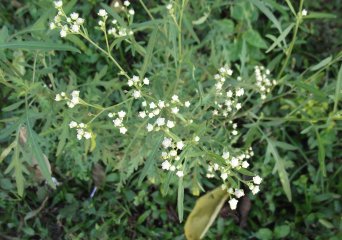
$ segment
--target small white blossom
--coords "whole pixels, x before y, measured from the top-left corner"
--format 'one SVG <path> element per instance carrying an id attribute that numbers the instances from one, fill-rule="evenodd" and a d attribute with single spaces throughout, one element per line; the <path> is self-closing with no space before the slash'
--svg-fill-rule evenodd
<path id="1" fill-rule="evenodd" d="M 55 101 L 61 101 L 62 99 L 61 95 L 59 94 L 58 93 L 55 97 Z"/>
<path id="2" fill-rule="evenodd" d="M 184 176 L 184 172 L 182 171 L 178 171 L 177 170 L 176 175 L 180 178 Z"/>
<path id="3" fill-rule="evenodd" d="M 170 156 L 174 157 L 177 156 L 177 151 L 175 150 L 171 150 L 170 152 Z"/>
<path id="4" fill-rule="evenodd" d="M 122 111 L 118 112 L 118 116 L 121 118 L 124 118 L 126 116 L 126 112 L 121 110 Z"/>
<path id="5" fill-rule="evenodd" d="M 253 182 L 258 185 L 262 182 L 262 178 L 261 177 L 257 175 L 258 176 L 253 177 Z"/>
<path id="6" fill-rule="evenodd" d="M 166 5 L 166 8 L 169 10 L 171 10 L 173 6 L 172 5 L 171 3 L 170 3 Z"/>
<path id="7" fill-rule="evenodd" d="M 227 179 L 228 178 L 228 174 L 224 172 L 225 173 L 221 173 L 221 176 L 220 176 L 223 181 Z"/>
<path id="8" fill-rule="evenodd" d="M 239 165 L 239 160 L 236 158 L 232 158 L 230 162 L 231 166 L 234 168 L 238 167 Z"/>
<path id="9" fill-rule="evenodd" d="M 60 32 L 60 36 L 63 38 L 67 36 L 67 32 L 66 31 L 62 29 Z"/>
<path id="10" fill-rule="evenodd" d="M 131 15 L 134 15 L 135 13 L 134 9 L 131 9 L 127 12 Z"/>
<path id="11" fill-rule="evenodd" d="M 49 28 L 52 30 L 56 28 L 56 26 L 54 22 L 52 22 L 49 24 Z"/>
<path id="12" fill-rule="evenodd" d="M 156 108 L 156 104 L 153 102 L 152 101 L 149 105 L 150 108 L 152 109 Z"/>
<path id="13" fill-rule="evenodd" d="M 156 124 L 159 126 L 161 126 L 165 125 L 165 118 L 159 118 L 156 120 Z"/>
<path id="14" fill-rule="evenodd" d="M 176 168 L 174 165 L 172 165 L 169 170 L 173 172 L 177 169 Z"/>
<path id="15" fill-rule="evenodd" d="M 177 102 L 179 101 L 179 99 L 178 95 L 173 95 L 172 97 L 172 101 Z"/>
<path id="16" fill-rule="evenodd" d="M 195 142 L 199 142 L 200 139 L 199 136 L 195 136 L 194 140 Z"/>
<path id="17" fill-rule="evenodd" d="M 162 169 L 167 170 L 169 170 L 171 166 L 170 162 L 166 160 L 162 163 Z"/>
<path id="18" fill-rule="evenodd" d="M 127 132 L 127 128 L 125 127 L 121 127 L 119 130 L 121 134 L 125 134 Z"/>
<path id="19" fill-rule="evenodd" d="M 122 119 L 118 118 L 114 119 L 116 120 L 113 120 L 114 126 L 117 127 L 121 126 L 122 124 Z"/>
<path id="20" fill-rule="evenodd" d="M 243 169 L 244 168 L 248 168 L 249 167 L 249 163 L 247 161 L 243 161 L 242 164 Z"/>
<path id="21" fill-rule="evenodd" d="M 138 90 L 134 90 L 132 95 L 133 95 L 134 98 L 137 99 L 141 97 L 141 92 Z"/>
<path id="22" fill-rule="evenodd" d="M 260 187 L 258 186 L 254 186 L 252 189 L 253 196 L 254 195 L 256 194 L 260 191 Z"/>
<path id="23" fill-rule="evenodd" d="M 179 112 L 179 108 L 177 107 L 175 107 L 171 109 L 172 113 L 177 114 Z"/>
<path id="24" fill-rule="evenodd" d="M 233 130 L 232 133 L 235 137 L 238 133 L 238 131 L 237 130 Z"/>
<path id="25" fill-rule="evenodd" d="M 184 106 L 188 108 L 189 106 L 190 108 L 190 102 L 188 101 L 187 100 L 184 104 Z"/>
<path id="26" fill-rule="evenodd" d="M 145 78 L 144 77 L 143 82 L 145 85 L 149 85 L 150 82 L 148 78 Z"/>
<path id="27" fill-rule="evenodd" d="M 306 9 L 303 9 L 302 12 L 302 16 L 307 16 L 307 12 L 308 13 Z"/>
<path id="28" fill-rule="evenodd" d="M 63 2 L 61 1 L 56 1 L 54 2 L 55 8 L 61 8 L 63 6 Z"/>
<path id="29" fill-rule="evenodd" d="M 74 24 L 74 25 L 71 26 L 71 31 L 75 33 L 78 33 L 80 29 L 79 25 Z"/>
<path id="30" fill-rule="evenodd" d="M 183 141 L 179 141 L 179 143 L 178 141 L 176 145 L 179 150 L 182 150 L 184 146 L 184 145 Z"/>
<path id="31" fill-rule="evenodd" d="M 86 139 L 90 139 L 92 135 L 91 134 L 90 132 L 85 132 L 84 135 L 85 140 Z"/>
<path id="32" fill-rule="evenodd" d="M 173 121 L 168 120 L 166 125 L 167 125 L 168 128 L 172 128 L 176 125 L 175 124 Z"/>
<path id="33" fill-rule="evenodd" d="M 244 192 L 244 190 L 242 189 L 236 189 L 234 195 L 238 198 L 239 198 L 245 195 Z"/>
<path id="34" fill-rule="evenodd" d="M 106 10 L 102 9 L 100 9 L 98 13 L 98 15 L 102 17 L 106 17 L 107 15 L 107 14 Z"/>
<path id="35" fill-rule="evenodd" d="M 146 117 L 146 112 L 144 111 L 140 111 L 139 113 L 139 117 L 144 118 Z"/>
<path id="36" fill-rule="evenodd" d="M 160 109 L 161 109 L 165 107 L 165 102 L 160 100 L 159 99 L 158 106 Z"/>
<path id="37" fill-rule="evenodd" d="M 70 16 L 72 20 L 77 20 L 79 16 L 79 14 L 75 12 L 73 12 Z"/>
<path id="38" fill-rule="evenodd" d="M 231 209 L 234 210 L 236 209 L 238 202 L 238 200 L 234 198 L 232 198 L 232 199 L 228 201 Z"/>
<path id="39" fill-rule="evenodd" d="M 130 2 L 126 0 L 125 2 L 124 0 L 124 4 L 126 7 L 130 5 Z"/>
<path id="40" fill-rule="evenodd" d="M 147 128 L 148 133 L 149 132 L 153 131 L 153 125 L 149 123 L 146 128 Z"/>
<path id="41" fill-rule="evenodd" d="M 84 19 L 82 18 L 78 18 L 76 21 L 76 22 L 78 25 L 82 25 L 84 23 Z"/>
<path id="42" fill-rule="evenodd" d="M 73 128 L 77 127 L 77 123 L 75 121 L 71 121 L 69 124 L 69 128 Z"/>
<path id="43" fill-rule="evenodd" d="M 167 138 L 165 137 L 162 143 L 163 147 L 166 148 L 170 147 L 172 143 L 172 140 L 169 138 Z"/>
<path id="44" fill-rule="evenodd" d="M 242 106 L 241 103 L 237 103 L 235 107 L 236 107 L 237 110 L 241 109 Z"/>
<path id="45" fill-rule="evenodd" d="M 230 154 L 229 152 L 224 152 L 222 156 L 223 159 L 227 160 L 229 158 Z"/>

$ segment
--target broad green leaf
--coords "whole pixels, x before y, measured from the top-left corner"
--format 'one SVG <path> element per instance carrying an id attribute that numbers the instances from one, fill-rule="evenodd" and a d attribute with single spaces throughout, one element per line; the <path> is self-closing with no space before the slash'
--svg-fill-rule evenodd
<path id="1" fill-rule="evenodd" d="M 208 230 L 213 223 L 227 199 L 228 198 L 228 194 L 226 190 L 223 190 L 219 187 L 212 191 L 199 198 L 196 202 L 195 206 L 187 219 L 185 225 L 185 235 L 188 240 L 195 240 L 202 239 L 205 235 Z"/>
<path id="2" fill-rule="evenodd" d="M 284 191 L 287 197 L 290 202 L 292 201 L 292 197 L 290 184 L 289 180 L 288 175 L 285 168 L 285 164 L 284 160 L 280 157 L 278 152 L 276 148 L 276 145 L 274 141 L 268 138 L 267 137 L 268 146 L 268 150 L 272 155 L 274 157 L 275 161 L 276 162 L 275 167 L 278 173 Z"/>
<path id="3" fill-rule="evenodd" d="M 332 61 L 332 56 L 330 56 L 326 58 L 321 61 L 317 64 L 311 67 L 310 69 L 311 71 L 315 71 L 321 68 L 322 68 L 327 65 Z"/>
<path id="4" fill-rule="evenodd" d="M 192 24 L 195 25 L 200 25 L 205 22 L 210 15 L 210 10 L 209 12 L 205 12 L 204 15 L 196 20 L 192 21 Z"/>
<path id="5" fill-rule="evenodd" d="M 270 52 L 271 51 L 277 46 L 279 45 L 281 41 L 284 41 L 285 43 L 285 39 L 289 33 L 292 29 L 294 25 L 293 23 L 289 25 L 280 35 L 266 51 L 266 53 Z"/>
<path id="6" fill-rule="evenodd" d="M 30 41 L 14 41 L 12 42 L 4 43 L 0 43 L 0 49 L 17 49 L 32 50 L 53 51 L 53 50 L 60 51 L 69 51 L 81 53 L 80 52 L 77 48 L 68 45 L 57 43 L 50 42 Z"/>
<path id="7" fill-rule="evenodd" d="M 274 234 L 275 238 L 279 239 L 283 239 L 289 234 L 291 229 L 290 228 L 288 225 L 279 225 L 281 226 L 276 226 L 274 230 Z"/>
<path id="8" fill-rule="evenodd" d="M 255 47 L 264 49 L 267 48 L 267 45 L 258 32 L 254 31 L 256 30 L 248 29 L 243 35 L 243 39 L 245 39 L 246 40 L 248 44 Z"/>

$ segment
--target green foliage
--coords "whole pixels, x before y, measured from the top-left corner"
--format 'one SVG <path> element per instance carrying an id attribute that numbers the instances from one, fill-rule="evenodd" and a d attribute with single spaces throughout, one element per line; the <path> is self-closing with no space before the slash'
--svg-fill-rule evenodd
<path id="1" fill-rule="evenodd" d="M 263 178 L 260 194 L 254 196 L 245 188 L 251 207 L 246 219 L 247 227 L 241 227 L 248 203 L 240 203 L 236 211 L 232 211 L 226 202 L 205 236 L 209 239 L 337 239 L 341 238 L 341 123 L 342 56 L 341 47 L 341 4 L 337 1 L 277 1 L 271 0 L 207 1 L 173 0 L 174 16 L 165 7 L 170 2 L 148 1 L 132 1 L 131 5 L 135 9 L 134 22 L 127 21 L 122 12 L 97 0 L 87 1 L 69 1 L 64 8 L 66 14 L 76 11 L 81 13 L 87 27 L 87 35 L 69 35 L 61 40 L 58 31 L 48 29 L 49 22 L 56 13 L 52 2 L 40 0 L 0 2 L 0 151 L 0 238 L 30 239 L 34 238 L 49 239 L 184 239 L 182 219 L 187 219 L 195 205 L 196 197 L 223 184 L 219 177 L 212 179 L 205 178 L 210 161 L 220 165 L 225 163 L 220 150 L 226 150 L 232 153 L 253 147 L 255 155 L 250 162 L 252 171 L 242 168 L 227 177 L 227 183 L 235 187 L 243 188 L 239 180 L 248 181 L 257 173 Z M 149 98 L 168 99 L 177 92 L 180 99 L 191 101 L 191 107 L 174 118 L 178 125 L 171 131 L 146 133 L 146 121 L 135 117 L 141 106 L 129 96 L 125 75 L 150 78 Z M 234 71 L 234 76 L 241 76 L 244 81 L 229 80 L 232 88 L 243 87 L 247 93 L 241 110 L 226 118 L 213 116 L 215 73 L 227 63 Z M 161 143 L 165 137 L 192 142 L 179 155 L 186 173 L 183 179 L 161 169 Z M 98 25 L 98 8 L 106 9 L 110 18 L 133 30 L 133 36 L 112 38 L 107 47 Z M 254 65 L 263 65 L 270 70 L 277 83 L 265 100 L 260 99 L 255 83 Z M 55 95 L 62 92 L 68 93 L 80 89 L 82 103 L 71 109 L 54 101 Z M 108 112 L 116 112 L 123 109 L 127 112 L 127 135 L 121 135 L 107 116 Z M 87 123 L 94 138 L 78 141 L 74 129 L 68 128 L 71 121 Z M 98 187 L 92 170 L 97 163 L 104 167 L 105 182 Z M 241 130 L 236 137 L 231 134 L 230 120 L 236 122 Z M 93 198 L 88 197 L 96 184 L 98 188 Z M 200 135 L 200 144 L 190 140 Z M 308 15 L 302 16 L 303 8 L 308 9 Z M 52 177 L 61 184 L 56 186 Z"/>

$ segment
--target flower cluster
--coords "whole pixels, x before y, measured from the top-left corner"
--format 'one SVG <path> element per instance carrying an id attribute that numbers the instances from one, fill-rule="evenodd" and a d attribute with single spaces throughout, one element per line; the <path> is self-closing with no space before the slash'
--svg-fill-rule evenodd
<path id="1" fill-rule="evenodd" d="M 117 117 L 113 120 L 113 122 L 114 126 L 118 128 L 121 134 L 126 134 L 127 130 L 128 129 L 124 126 L 123 121 L 126 115 L 126 112 L 122 110 L 117 113 L 108 113 L 108 117 L 111 118 Z"/>
<path id="2" fill-rule="evenodd" d="M 162 101 L 163 100 L 152 101 L 148 103 L 145 101 L 142 102 L 142 107 L 144 110 L 139 112 L 139 117 L 143 119 L 147 117 L 152 120 L 148 123 L 146 128 L 148 132 L 154 131 L 158 131 L 162 129 L 167 131 L 172 128 L 175 127 L 176 123 L 175 121 L 162 116 L 163 111 L 167 113 L 172 116 L 176 115 L 180 112 L 180 107 L 184 107 L 188 108 L 191 104 L 188 100 L 183 103 L 180 101 L 178 95 L 173 95 L 170 102 Z"/>
<path id="3" fill-rule="evenodd" d="M 80 140 L 83 138 L 88 139 L 90 139 L 92 137 L 92 133 L 87 128 L 89 127 L 86 124 L 82 123 L 78 123 L 74 121 L 71 121 L 69 124 L 70 129 L 75 128 L 77 129 L 77 139 Z"/>
<path id="4" fill-rule="evenodd" d="M 220 165 L 216 163 L 210 163 L 208 167 L 207 176 L 209 178 L 215 177 L 215 172 L 217 171 L 220 177 L 223 181 L 222 189 L 227 189 L 227 191 L 230 195 L 234 195 L 236 198 L 232 198 L 229 202 L 231 208 L 235 209 L 238 202 L 237 198 L 239 198 L 245 195 L 244 190 L 239 188 L 235 189 L 228 187 L 229 183 L 229 178 L 233 178 L 237 176 L 237 174 L 235 171 L 242 169 L 247 169 L 250 165 L 248 161 L 254 154 L 254 153 L 251 147 L 245 151 L 233 156 L 229 151 L 223 152 L 222 157 L 224 164 Z M 260 190 L 259 185 L 263 180 L 258 176 L 254 176 L 252 180 L 248 181 L 243 181 L 248 187 L 252 192 L 253 194 L 257 194 Z"/>
<path id="5" fill-rule="evenodd" d="M 65 92 L 62 92 L 58 94 L 56 94 L 55 99 L 55 101 L 60 101 L 65 100 L 67 101 L 67 105 L 69 108 L 73 108 L 76 105 L 80 103 L 79 93 L 81 92 L 75 90 L 74 92 L 73 90 L 70 96 L 67 96 Z"/>
<path id="6" fill-rule="evenodd" d="M 215 85 L 216 93 L 215 110 L 212 111 L 213 115 L 217 115 L 221 114 L 225 117 L 227 117 L 229 113 L 233 112 L 234 110 L 237 111 L 241 109 L 242 105 L 239 101 L 239 98 L 243 96 L 245 92 L 243 88 L 233 88 L 229 83 L 228 85 L 228 89 L 224 88 L 224 86 L 227 82 L 227 78 L 231 77 L 233 73 L 233 70 L 228 66 L 224 66 L 219 69 L 219 73 L 214 76 L 215 80 L 217 81 Z"/>
<path id="7" fill-rule="evenodd" d="M 275 80 L 271 80 L 269 79 L 270 73 L 270 71 L 264 67 L 262 66 L 255 66 L 254 70 L 255 70 L 256 83 L 257 87 L 261 94 L 261 99 L 266 99 L 266 94 L 270 92 L 272 88 L 272 87 L 276 85 L 276 81 Z"/>
<path id="8" fill-rule="evenodd" d="M 183 141 L 174 142 L 171 138 L 169 138 L 165 137 L 162 143 L 164 150 L 162 153 L 162 159 L 164 160 L 162 164 L 162 168 L 163 170 L 167 170 L 173 172 L 177 170 L 176 175 L 180 178 L 184 176 L 183 166 L 180 160 L 179 152 L 180 152 L 184 149 L 185 145 Z"/>
<path id="9" fill-rule="evenodd" d="M 150 81 L 148 78 L 145 77 L 142 81 L 138 76 L 134 76 L 128 80 L 128 86 L 136 88 L 135 89 L 132 93 L 133 98 L 137 99 L 142 97 L 141 91 L 140 89 L 145 85 L 149 85 Z"/>
<path id="10" fill-rule="evenodd" d="M 60 29 L 60 35 L 61 37 L 65 37 L 70 33 L 76 34 L 80 32 L 81 31 L 81 27 L 84 23 L 84 19 L 79 17 L 79 14 L 75 12 L 71 13 L 68 17 L 63 10 L 63 5 L 62 1 L 55 1 L 54 3 L 55 7 L 58 11 L 56 16 L 54 17 L 54 21 L 50 23 L 50 29 L 54 29 L 56 28 Z"/>

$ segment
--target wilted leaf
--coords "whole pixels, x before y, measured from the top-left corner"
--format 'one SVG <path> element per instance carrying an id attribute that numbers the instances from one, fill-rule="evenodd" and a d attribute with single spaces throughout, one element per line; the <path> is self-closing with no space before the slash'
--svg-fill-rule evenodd
<path id="1" fill-rule="evenodd" d="M 212 191 L 199 198 L 196 202 L 195 206 L 188 218 L 185 225 L 185 234 L 188 240 L 193 240 L 202 239 L 214 221 L 223 205 L 227 199 L 228 195 L 227 191 L 223 190 L 219 187 Z"/>

